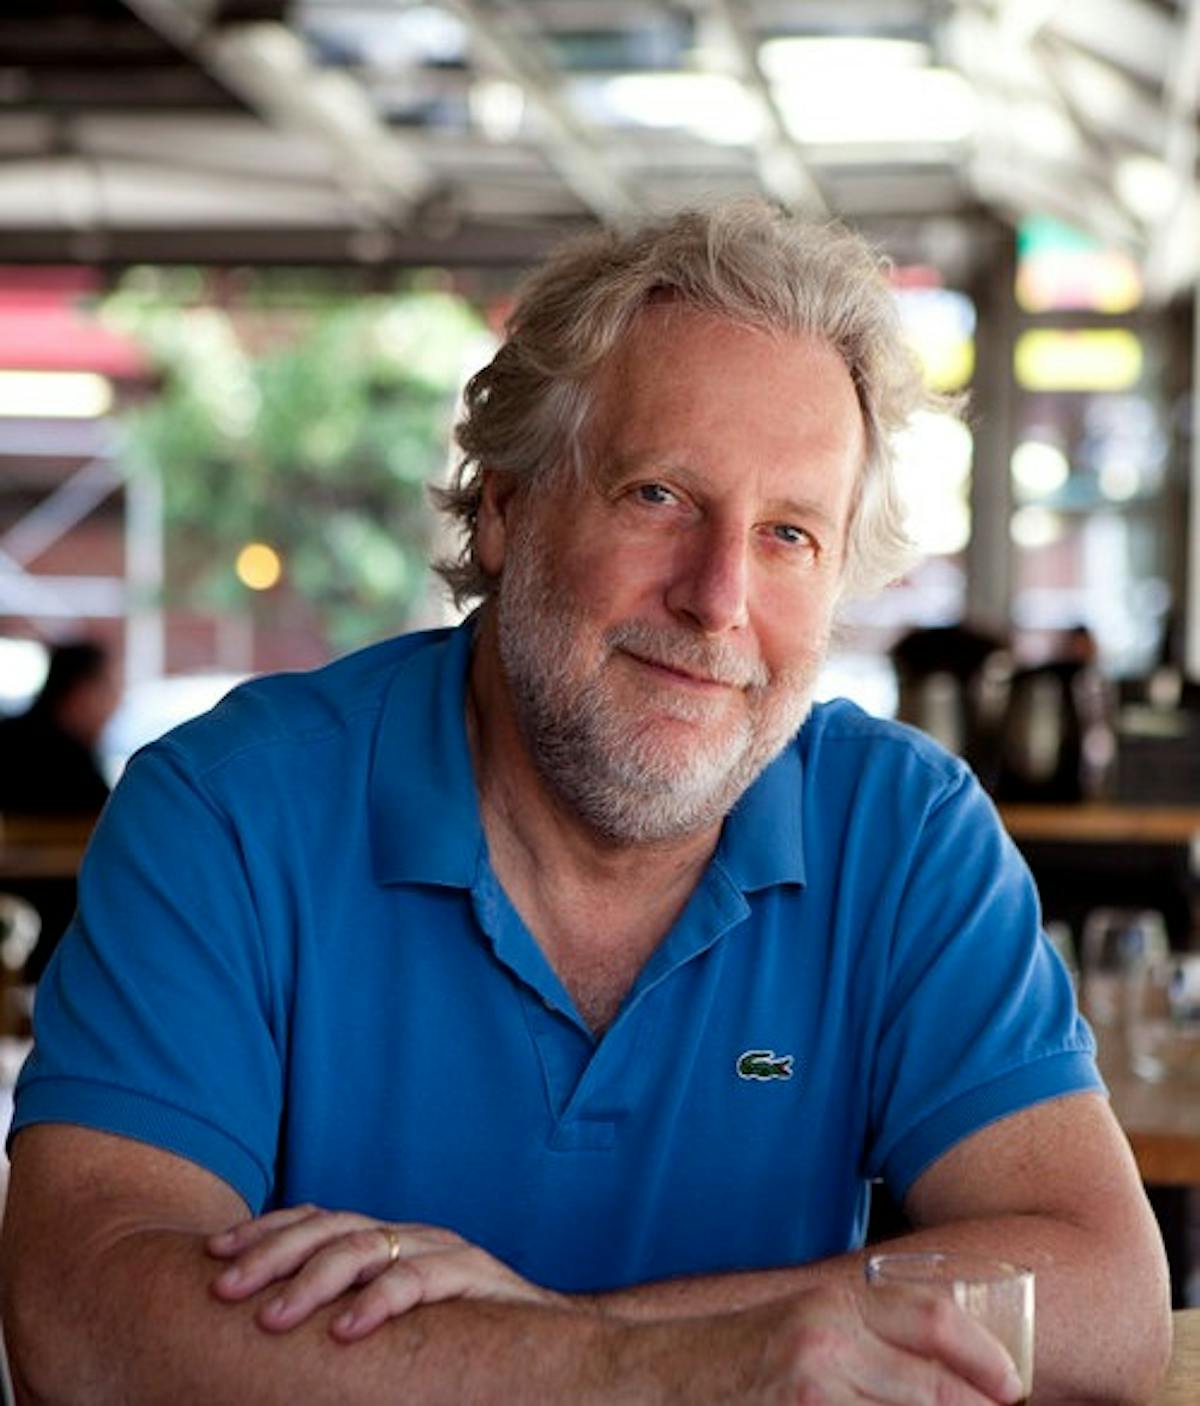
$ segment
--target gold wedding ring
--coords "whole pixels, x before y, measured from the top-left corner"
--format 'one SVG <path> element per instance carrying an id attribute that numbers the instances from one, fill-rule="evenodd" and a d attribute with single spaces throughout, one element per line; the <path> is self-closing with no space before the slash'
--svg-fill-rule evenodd
<path id="1" fill-rule="evenodd" d="M 401 1256 L 401 1237 L 399 1231 L 392 1226 L 380 1225 L 378 1229 L 385 1239 L 388 1247 L 388 1264 L 395 1264 Z"/>

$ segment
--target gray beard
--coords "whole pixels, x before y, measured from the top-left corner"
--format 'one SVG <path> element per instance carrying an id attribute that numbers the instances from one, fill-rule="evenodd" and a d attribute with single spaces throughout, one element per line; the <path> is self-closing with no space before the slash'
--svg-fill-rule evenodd
<path id="1" fill-rule="evenodd" d="M 603 639 L 609 655 L 622 650 L 660 662 L 691 668 L 719 680 L 745 687 L 752 707 L 734 732 L 696 745 L 685 760 L 655 737 L 653 727 L 625 711 L 615 700 L 602 671 L 583 676 L 577 664 L 586 622 L 550 578 L 537 542 L 514 540 L 501 581 L 497 610 L 499 651 L 521 733 L 543 782 L 594 831 L 607 841 L 623 844 L 660 844 L 698 833 L 723 819 L 748 787 L 795 735 L 808 713 L 824 640 L 791 678 L 772 681 L 762 664 L 751 668 L 727 645 L 706 641 L 689 631 L 631 621 L 611 628 Z M 703 721 L 709 703 L 682 696 L 671 703 L 671 713 L 682 720 Z"/>

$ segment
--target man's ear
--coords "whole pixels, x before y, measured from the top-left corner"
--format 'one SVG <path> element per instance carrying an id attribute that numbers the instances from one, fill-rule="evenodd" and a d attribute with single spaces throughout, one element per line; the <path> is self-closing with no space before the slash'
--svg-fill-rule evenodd
<path id="1" fill-rule="evenodd" d="M 518 482 L 514 474 L 488 469 L 484 469 L 481 480 L 481 497 L 476 522 L 474 548 L 477 562 L 489 576 L 498 577 L 501 573 L 511 532 L 512 514 L 518 498 Z"/>

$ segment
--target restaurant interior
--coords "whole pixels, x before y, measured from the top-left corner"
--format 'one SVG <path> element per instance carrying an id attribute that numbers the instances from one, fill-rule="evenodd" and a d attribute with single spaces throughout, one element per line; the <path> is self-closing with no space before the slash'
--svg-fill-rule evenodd
<path id="1" fill-rule="evenodd" d="M 427 567 L 445 546 L 426 494 L 452 467 L 451 429 L 462 384 L 488 358 L 520 275 L 563 235 L 717 199 L 751 195 L 862 231 L 887 255 L 904 325 L 947 412 L 927 415 L 908 434 L 899 463 L 921 561 L 890 589 L 845 607 L 820 689 L 923 727 L 974 765 L 1040 882 L 1048 932 L 1081 983 L 1114 1101 L 1169 1242 L 1177 1308 L 1200 1300 L 1200 488 L 1200 183 L 1200 0 L 86 0 L 8 0 L 0 12 L 0 715 L 20 713 L 42 687 L 54 645 L 87 638 L 108 652 L 117 692 L 96 750 L 110 784 L 134 749 L 256 671 L 310 667 L 373 639 L 453 618 Z M 26 1041 L 37 976 L 57 937 L 90 820 L 13 812 L 0 815 L 0 1083 L 11 1083 Z M 1130 993 L 1131 952 L 1140 986 L 1165 1000 L 1152 1036 Z"/>

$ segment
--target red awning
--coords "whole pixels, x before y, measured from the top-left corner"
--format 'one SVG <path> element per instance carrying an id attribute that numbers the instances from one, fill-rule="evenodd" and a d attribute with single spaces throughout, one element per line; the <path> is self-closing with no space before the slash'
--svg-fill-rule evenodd
<path id="1" fill-rule="evenodd" d="M 80 301 L 95 285 L 85 270 L 57 269 L 0 269 L 0 370 L 88 371 L 123 380 L 148 378 L 152 371 L 137 344 L 100 323 Z"/>

